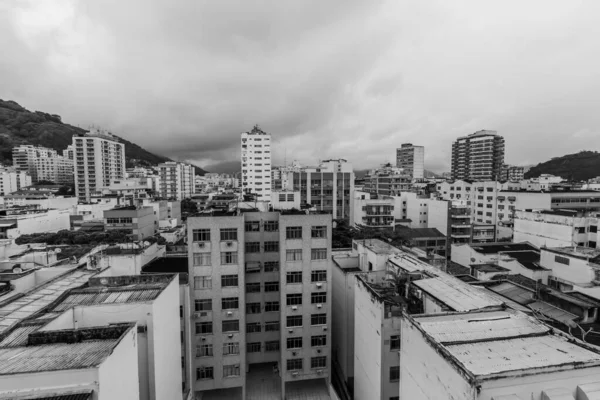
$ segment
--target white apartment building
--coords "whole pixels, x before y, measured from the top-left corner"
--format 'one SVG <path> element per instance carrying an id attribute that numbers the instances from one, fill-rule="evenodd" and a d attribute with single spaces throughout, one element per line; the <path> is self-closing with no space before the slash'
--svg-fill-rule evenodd
<path id="1" fill-rule="evenodd" d="M 410 143 L 400 145 L 402 146 L 396 150 L 396 160 L 397 158 L 396 166 L 405 170 L 412 178 L 417 180 L 424 179 L 424 146 L 415 146 Z"/>
<path id="2" fill-rule="evenodd" d="M 13 148 L 13 164 L 19 171 L 28 172 L 32 178 L 33 183 L 40 181 L 51 181 L 58 184 L 73 182 L 73 160 L 58 154 L 56 150 L 40 146 L 26 145 L 21 145 Z"/>
<path id="3" fill-rule="evenodd" d="M 573 246 L 588 247 L 594 249 L 599 248 L 598 243 L 598 229 L 599 219 L 597 213 L 593 212 L 584 214 L 569 210 L 545 210 L 543 211 L 515 211 L 514 220 L 514 242 L 521 242 L 527 241 L 538 247 L 564 247 Z"/>
<path id="4" fill-rule="evenodd" d="M 496 131 L 482 130 L 467 136 L 460 137 L 452 144 L 452 179 L 470 179 L 476 181 L 489 181 L 500 180 L 504 161 L 505 142 L 503 137 L 498 135 Z"/>
<path id="5" fill-rule="evenodd" d="M 112 136 L 104 135 L 79 135 L 73 137 L 73 144 L 75 153 L 75 182 L 76 196 L 82 201 L 89 202 L 92 195 L 100 188 L 110 185 L 112 180 L 125 178 L 125 151 L 124 144 L 117 141 Z"/>
<path id="6" fill-rule="evenodd" d="M 244 194 L 257 194 L 257 200 L 264 201 L 270 201 L 271 191 L 271 167 L 272 163 L 271 152 L 271 134 L 265 133 L 257 125 L 249 132 L 243 132 L 241 135 L 241 149 L 242 189 Z"/>
<path id="7" fill-rule="evenodd" d="M 195 334 L 191 345 L 195 346 L 194 367 L 196 380 L 193 389 L 197 396 L 209 396 L 215 392 L 232 399 L 267 398 L 256 388 L 264 387 L 272 398 L 294 398 L 300 395 L 328 398 L 331 354 L 331 234 L 332 216 L 327 214 L 307 214 L 303 211 L 257 212 L 239 210 L 234 212 L 211 213 L 188 218 L 188 233 L 191 292 L 190 304 L 194 305 Z"/>
<path id="8" fill-rule="evenodd" d="M 591 295 L 596 298 L 600 298 L 600 249 L 596 249 L 574 246 L 567 247 L 555 247 L 541 248 L 540 263 L 546 268 L 552 271 L 550 282 L 552 286 L 563 291 L 569 291 L 574 290 Z"/>
<path id="9" fill-rule="evenodd" d="M 160 197 L 167 199 L 182 200 L 191 197 L 195 190 L 195 173 L 194 166 L 187 164 L 172 161 L 159 164 L 160 188 L 159 193 Z"/>
<path id="10" fill-rule="evenodd" d="M 19 171 L 15 168 L 5 167 L 0 167 L 0 196 L 4 196 L 17 191 L 24 187 L 30 186 L 32 183 L 31 177 L 28 172 L 24 171 Z"/>

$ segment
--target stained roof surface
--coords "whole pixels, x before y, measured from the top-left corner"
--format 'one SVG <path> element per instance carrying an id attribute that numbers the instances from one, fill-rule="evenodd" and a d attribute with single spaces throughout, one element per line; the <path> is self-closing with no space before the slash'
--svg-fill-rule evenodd
<path id="1" fill-rule="evenodd" d="M 441 275 L 435 278 L 423 279 L 414 281 L 413 284 L 456 311 L 466 311 L 477 310 L 489 307 L 499 307 L 504 303 L 497 299 L 489 296 L 481 291 L 453 277 Z"/>
<path id="2" fill-rule="evenodd" d="M 92 391 L 85 391 L 87 392 L 75 393 L 49 394 L 45 395 L 41 395 L 41 397 L 26 397 L 21 400 L 88 400 L 92 398 Z"/>
<path id="3" fill-rule="evenodd" d="M 485 254 L 494 254 L 499 252 L 514 251 L 520 251 L 531 250 L 535 251 L 538 249 L 532 245 L 528 243 L 517 243 L 501 242 L 503 243 L 480 244 L 472 245 L 473 250 L 477 251 L 478 253 Z"/>

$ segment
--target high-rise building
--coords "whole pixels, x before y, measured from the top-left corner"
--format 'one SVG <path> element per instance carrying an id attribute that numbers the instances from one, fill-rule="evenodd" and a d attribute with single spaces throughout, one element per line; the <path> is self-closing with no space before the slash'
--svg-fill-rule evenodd
<path id="1" fill-rule="evenodd" d="M 410 175 L 412 179 L 424 179 L 424 146 L 415 146 L 409 143 L 400 145 L 402 146 L 396 150 L 396 167 L 405 169 L 403 170 Z"/>
<path id="2" fill-rule="evenodd" d="M 0 196 L 4 196 L 17 191 L 32 184 L 31 176 L 27 172 L 23 171 L 19 171 L 13 167 L 0 167 Z"/>
<path id="3" fill-rule="evenodd" d="M 396 167 L 394 167 L 390 164 L 385 164 L 378 168 L 370 171 L 364 178 L 365 182 L 363 191 L 373 194 L 392 196 L 400 196 L 402 193 L 410 191 L 412 188 L 411 181 L 412 179 L 410 174 L 406 170 Z"/>
<path id="4" fill-rule="evenodd" d="M 56 150 L 40 146 L 26 145 L 21 145 L 13 148 L 13 165 L 20 171 L 27 172 L 31 175 L 33 184 L 40 181 L 51 181 L 58 184 L 64 184 L 73 182 L 73 160 L 60 155 Z"/>
<path id="5" fill-rule="evenodd" d="M 195 327 L 193 343 L 195 350 L 194 366 L 196 381 L 193 387 L 196 393 L 216 390 L 232 399 L 255 398 L 292 398 L 300 392 L 306 393 L 307 388 L 327 394 L 330 377 L 331 315 L 331 237 L 332 219 L 331 215 L 291 211 L 259 212 L 238 210 L 233 212 L 209 213 L 188 218 L 189 270 L 193 287 L 190 291 Z M 272 389 L 278 393 L 254 393 L 257 387 Z"/>
<path id="6" fill-rule="evenodd" d="M 452 144 L 452 179 L 467 179 L 475 181 L 487 181 L 500 180 L 504 163 L 505 142 L 503 137 L 498 135 L 496 131 L 482 130 L 469 135 L 459 138 Z"/>
<path id="7" fill-rule="evenodd" d="M 74 160 L 74 148 L 72 144 L 70 145 L 68 145 L 66 149 L 62 151 L 62 156 L 67 159 Z"/>
<path id="8" fill-rule="evenodd" d="M 300 191 L 301 196 L 300 201 L 300 205 L 305 205 L 310 204 L 318 210 L 332 214 L 334 219 L 344 219 L 349 221 L 353 202 L 354 180 L 355 176 L 350 163 L 343 159 L 325 160 L 317 167 L 304 167 L 300 171 L 288 173 L 288 189 L 295 191 Z"/>
<path id="9" fill-rule="evenodd" d="M 250 132 L 243 132 L 241 135 L 241 153 L 242 185 L 243 193 L 248 194 L 255 194 L 260 201 L 270 201 L 271 191 L 271 135 L 262 131 L 256 124 Z"/>
<path id="10" fill-rule="evenodd" d="M 73 137 L 73 144 L 75 152 L 75 171 L 76 181 L 75 183 L 76 195 L 79 199 L 89 202 L 91 196 L 101 187 L 109 186 L 114 179 L 123 179 L 125 176 L 125 153 L 124 144 L 117 141 L 114 137 L 109 134 L 99 134 L 96 132 L 88 135 L 78 135 Z"/>
<path id="11" fill-rule="evenodd" d="M 178 162 L 173 162 L 172 161 L 159 164 L 159 174 L 160 178 L 159 191 L 160 196 L 165 199 L 169 199 L 182 200 L 191 197 L 195 190 L 195 173 L 194 166 Z"/>

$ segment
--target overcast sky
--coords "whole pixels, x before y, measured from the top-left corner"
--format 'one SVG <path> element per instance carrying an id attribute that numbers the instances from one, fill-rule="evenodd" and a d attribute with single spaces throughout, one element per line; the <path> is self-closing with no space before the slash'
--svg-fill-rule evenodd
<path id="1" fill-rule="evenodd" d="M 439 172 L 449 169 L 451 142 L 457 137 L 483 129 L 497 130 L 507 141 L 506 162 L 523 166 L 585 149 L 599 150 L 600 140 L 600 1 L 550 0 L 459 1 L 345 0 L 189 0 L 22 0 L 0 0 L 0 98 L 15 100 L 28 109 L 60 114 L 65 122 L 81 126 L 100 125 L 154 152 L 216 170 L 239 163 L 239 134 L 256 123 L 274 136 L 274 164 L 297 159 L 308 165 L 327 158 L 346 158 L 361 170 L 395 159 L 395 148 L 406 142 L 426 146 L 426 168 Z"/>

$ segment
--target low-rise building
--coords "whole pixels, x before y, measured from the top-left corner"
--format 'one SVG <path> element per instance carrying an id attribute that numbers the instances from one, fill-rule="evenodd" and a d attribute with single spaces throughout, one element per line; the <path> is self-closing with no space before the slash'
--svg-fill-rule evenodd
<path id="1" fill-rule="evenodd" d="M 465 267 L 469 267 L 474 264 L 497 264 L 501 253 L 506 252 L 531 251 L 539 251 L 538 248 L 527 242 L 520 243 L 501 242 L 497 243 L 484 243 L 472 244 L 466 243 L 452 244 L 452 251 L 451 258 L 452 262 L 456 263 Z"/>
<path id="2" fill-rule="evenodd" d="M 294 209 L 301 210 L 300 191 L 281 190 L 272 189 L 270 196 L 270 204 L 274 210 L 279 210 Z"/>
<path id="3" fill-rule="evenodd" d="M 447 237 L 447 244 L 448 248 L 445 254 L 450 255 L 450 245 L 458 243 L 469 243 L 473 237 L 470 210 L 466 201 L 458 200 L 451 201 L 445 200 L 430 200 L 428 206 L 429 211 L 428 218 L 428 227 L 436 229 Z"/>
<path id="4" fill-rule="evenodd" d="M 403 242 L 402 244 L 406 246 L 420 249 L 428 253 L 436 254 L 445 257 L 447 249 L 447 239 L 437 228 L 414 228 L 416 229 L 401 227 L 396 227 L 395 233 Z"/>
<path id="5" fill-rule="evenodd" d="M 154 211 L 152 207 L 146 207 L 126 206 L 104 211 L 104 221 L 106 230 L 128 230 L 139 240 L 152 236 L 156 233 L 156 228 Z"/>
<path id="6" fill-rule="evenodd" d="M 0 210 L 0 239 L 4 238 L 15 239 L 22 235 L 35 233 L 52 232 L 57 232 L 61 230 L 70 228 L 69 210 L 40 210 L 32 208 L 16 208 L 12 209 Z"/>
<path id="7" fill-rule="evenodd" d="M 552 271 L 551 281 L 550 284 L 562 290 L 570 290 L 582 288 L 595 288 L 600 286 L 600 250 L 574 246 L 568 247 L 550 247 L 541 249 L 541 257 L 540 262 L 542 266 Z"/>
<path id="8" fill-rule="evenodd" d="M 571 398 L 584 399 L 594 395 L 600 383 L 600 353 L 597 348 L 565 336 L 521 313 L 501 310 L 486 312 L 423 316 L 404 315 L 401 320 L 400 355 L 400 382 L 399 399 L 480 399 L 484 400 L 513 399 L 548 399 Z"/>

